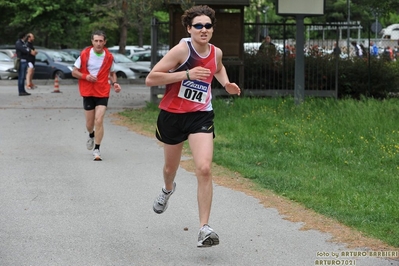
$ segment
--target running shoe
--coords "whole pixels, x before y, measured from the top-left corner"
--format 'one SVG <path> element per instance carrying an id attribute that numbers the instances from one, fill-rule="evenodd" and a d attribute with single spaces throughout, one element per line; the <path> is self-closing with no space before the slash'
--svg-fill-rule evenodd
<path id="1" fill-rule="evenodd" d="M 211 247 L 219 244 L 219 237 L 209 225 L 205 224 L 200 230 L 198 236 L 198 240 L 197 247 Z"/>
<path id="2" fill-rule="evenodd" d="M 174 192 L 176 187 L 176 183 L 174 181 L 173 186 L 173 190 L 168 193 L 165 193 L 163 189 L 162 190 L 158 197 L 155 200 L 153 205 L 153 209 L 155 213 L 160 214 L 167 210 L 168 205 L 168 201 L 170 197 Z"/>
<path id="3" fill-rule="evenodd" d="M 96 161 L 100 161 L 102 160 L 101 156 L 100 151 L 99 149 L 95 149 L 93 152 L 93 160 Z"/>
<path id="4" fill-rule="evenodd" d="M 93 150 L 94 146 L 94 138 L 92 138 L 88 137 L 86 144 L 87 149 L 89 150 Z"/>

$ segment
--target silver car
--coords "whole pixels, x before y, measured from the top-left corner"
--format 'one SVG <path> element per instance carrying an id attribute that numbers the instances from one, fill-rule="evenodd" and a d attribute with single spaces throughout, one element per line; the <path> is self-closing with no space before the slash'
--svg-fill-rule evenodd
<path id="1" fill-rule="evenodd" d="M 114 72 L 115 72 L 117 77 L 123 79 L 135 79 L 139 78 L 139 75 L 138 75 L 129 68 L 122 65 L 118 64 L 114 62 Z"/>
<path id="2" fill-rule="evenodd" d="M 134 62 L 126 56 L 121 54 L 115 53 L 114 54 L 114 62 L 119 65 L 126 67 L 130 69 L 140 78 L 145 78 L 149 73 L 151 69 L 148 67 L 143 66 L 138 64 L 135 62 Z"/>
<path id="3" fill-rule="evenodd" d="M 14 49 L 2 49 L 4 48 L 0 49 L 0 52 L 3 53 L 4 53 L 13 59 L 17 57 L 16 52 L 16 50 Z"/>
<path id="4" fill-rule="evenodd" d="M 14 79 L 18 77 L 18 72 L 14 67 L 14 60 L 10 57 L 4 53 L 0 52 L 0 79 Z"/>

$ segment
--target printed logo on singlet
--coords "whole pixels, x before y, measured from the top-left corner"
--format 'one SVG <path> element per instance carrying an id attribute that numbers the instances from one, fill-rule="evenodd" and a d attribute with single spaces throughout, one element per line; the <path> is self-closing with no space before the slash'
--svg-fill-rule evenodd
<path id="1" fill-rule="evenodd" d="M 197 80 L 183 80 L 181 84 L 178 96 L 179 97 L 193 102 L 205 104 L 208 95 L 209 89 L 209 83 Z"/>

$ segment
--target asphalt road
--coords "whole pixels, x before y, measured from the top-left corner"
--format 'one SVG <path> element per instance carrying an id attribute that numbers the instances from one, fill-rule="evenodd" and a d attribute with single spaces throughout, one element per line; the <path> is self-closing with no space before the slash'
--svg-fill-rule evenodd
<path id="1" fill-rule="evenodd" d="M 215 184 L 213 206 L 210 224 L 220 237 L 220 246 L 201 249 L 196 247 L 198 228 L 198 214 L 196 198 L 196 179 L 193 173 L 180 169 L 176 180 L 177 186 L 175 194 L 171 197 L 168 210 L 160 215 L 153 213 L 152 204 L 162 185 L 163 150 L 156 140 L 130 131 L 126 127 L 116 125 L 108 114 L 105 120 L 105 135 L 101 147 L 103 162 L 94 162 L 90 151 L 86 150 L 85 144 L 87 135 L 82 104 L 76 85 L 59 83 L 62 93 L 52 93 L 53 89 L 51 82 L 42 84 L 29 96 L 21 97 L 17 95 L 16 81 L 0 81 L 0 266 L 20 266 L 71 265 L 75 266 L 108 265 L 228 265 L 296 266 L 325 265 L 347 265 L 372 266 L 399 265 L 399 261 L 369 256 L 369 249 L 349 250 L 345 245 L 330 242 L 331 236 L 315 230 L 301 231 L 301 223 L 288 222 L 274 208 L 266 208 L 251 196 Z M 107 114 L 142 106 L 150 99 L 149 89 L 139 84 L 123 84 L 123 90 L 120 94 L 112 93 Z"/>

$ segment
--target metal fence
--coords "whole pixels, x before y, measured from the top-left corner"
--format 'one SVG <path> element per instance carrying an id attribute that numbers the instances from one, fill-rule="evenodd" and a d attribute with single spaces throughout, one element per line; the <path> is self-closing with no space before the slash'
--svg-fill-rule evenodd
<path id="1" fill-rule="evenodd" d="M 295 68 L 296 46 L 295 38 L 296 24 L 244 23 L 245 35 L 242 64 L 231 58 L 225 58 L 223 62 L 225 66 L 230 79 L 240 85 L 245 96 L 272 96 L 293 95 L 295 83 Z M 399 41 L 372 38 L 372 32 L 367 35 L 371 37 L 367 39 L 360 39 L 360 25 L 350 25 L 340 24 L 334 25 L 328 24 L 305 25 L 305 32 L 306 40 L 304 49 L 305 55 L 305 95 L 320 97 L 337 97 L 339 85 L 338 81 L 339 65 L 346 60 L 357 57 L 355 47 L 351 42 L 355 42 L 362 47 L 363 57 L 368 57 L 373 43 L 378 47 L 378 58 L 390 57 L 386 52 L 388 47 L 392 48 L 394 57 L 387 60 L 396 60 L 395 56 L 398 52 Z M 169 43 L 169 23 L 161 23 L 153 21 L 152 46 L 157 46 L 159 51 L 166 52 L 169 47 L 165 44 Z M 272 39 L 275 49 L 266 53 L 260 53 L 259 48 L 261 44 L 260 32 L 268 32 Z M 215 80 L 212 85 L 212 89 L 215 95 L 223 95 L 224 91 Z M 342 35 L 347 33 L 348 29 L 358 31 L 357 39 L 349 39 Z M 162 94 L 163 88 L 153 88 L 155 101 L 155 95 Z M 339 49 L 333 52 L 336 45 Z M 154 64 L 158 58 L 154 58 Z"/>

